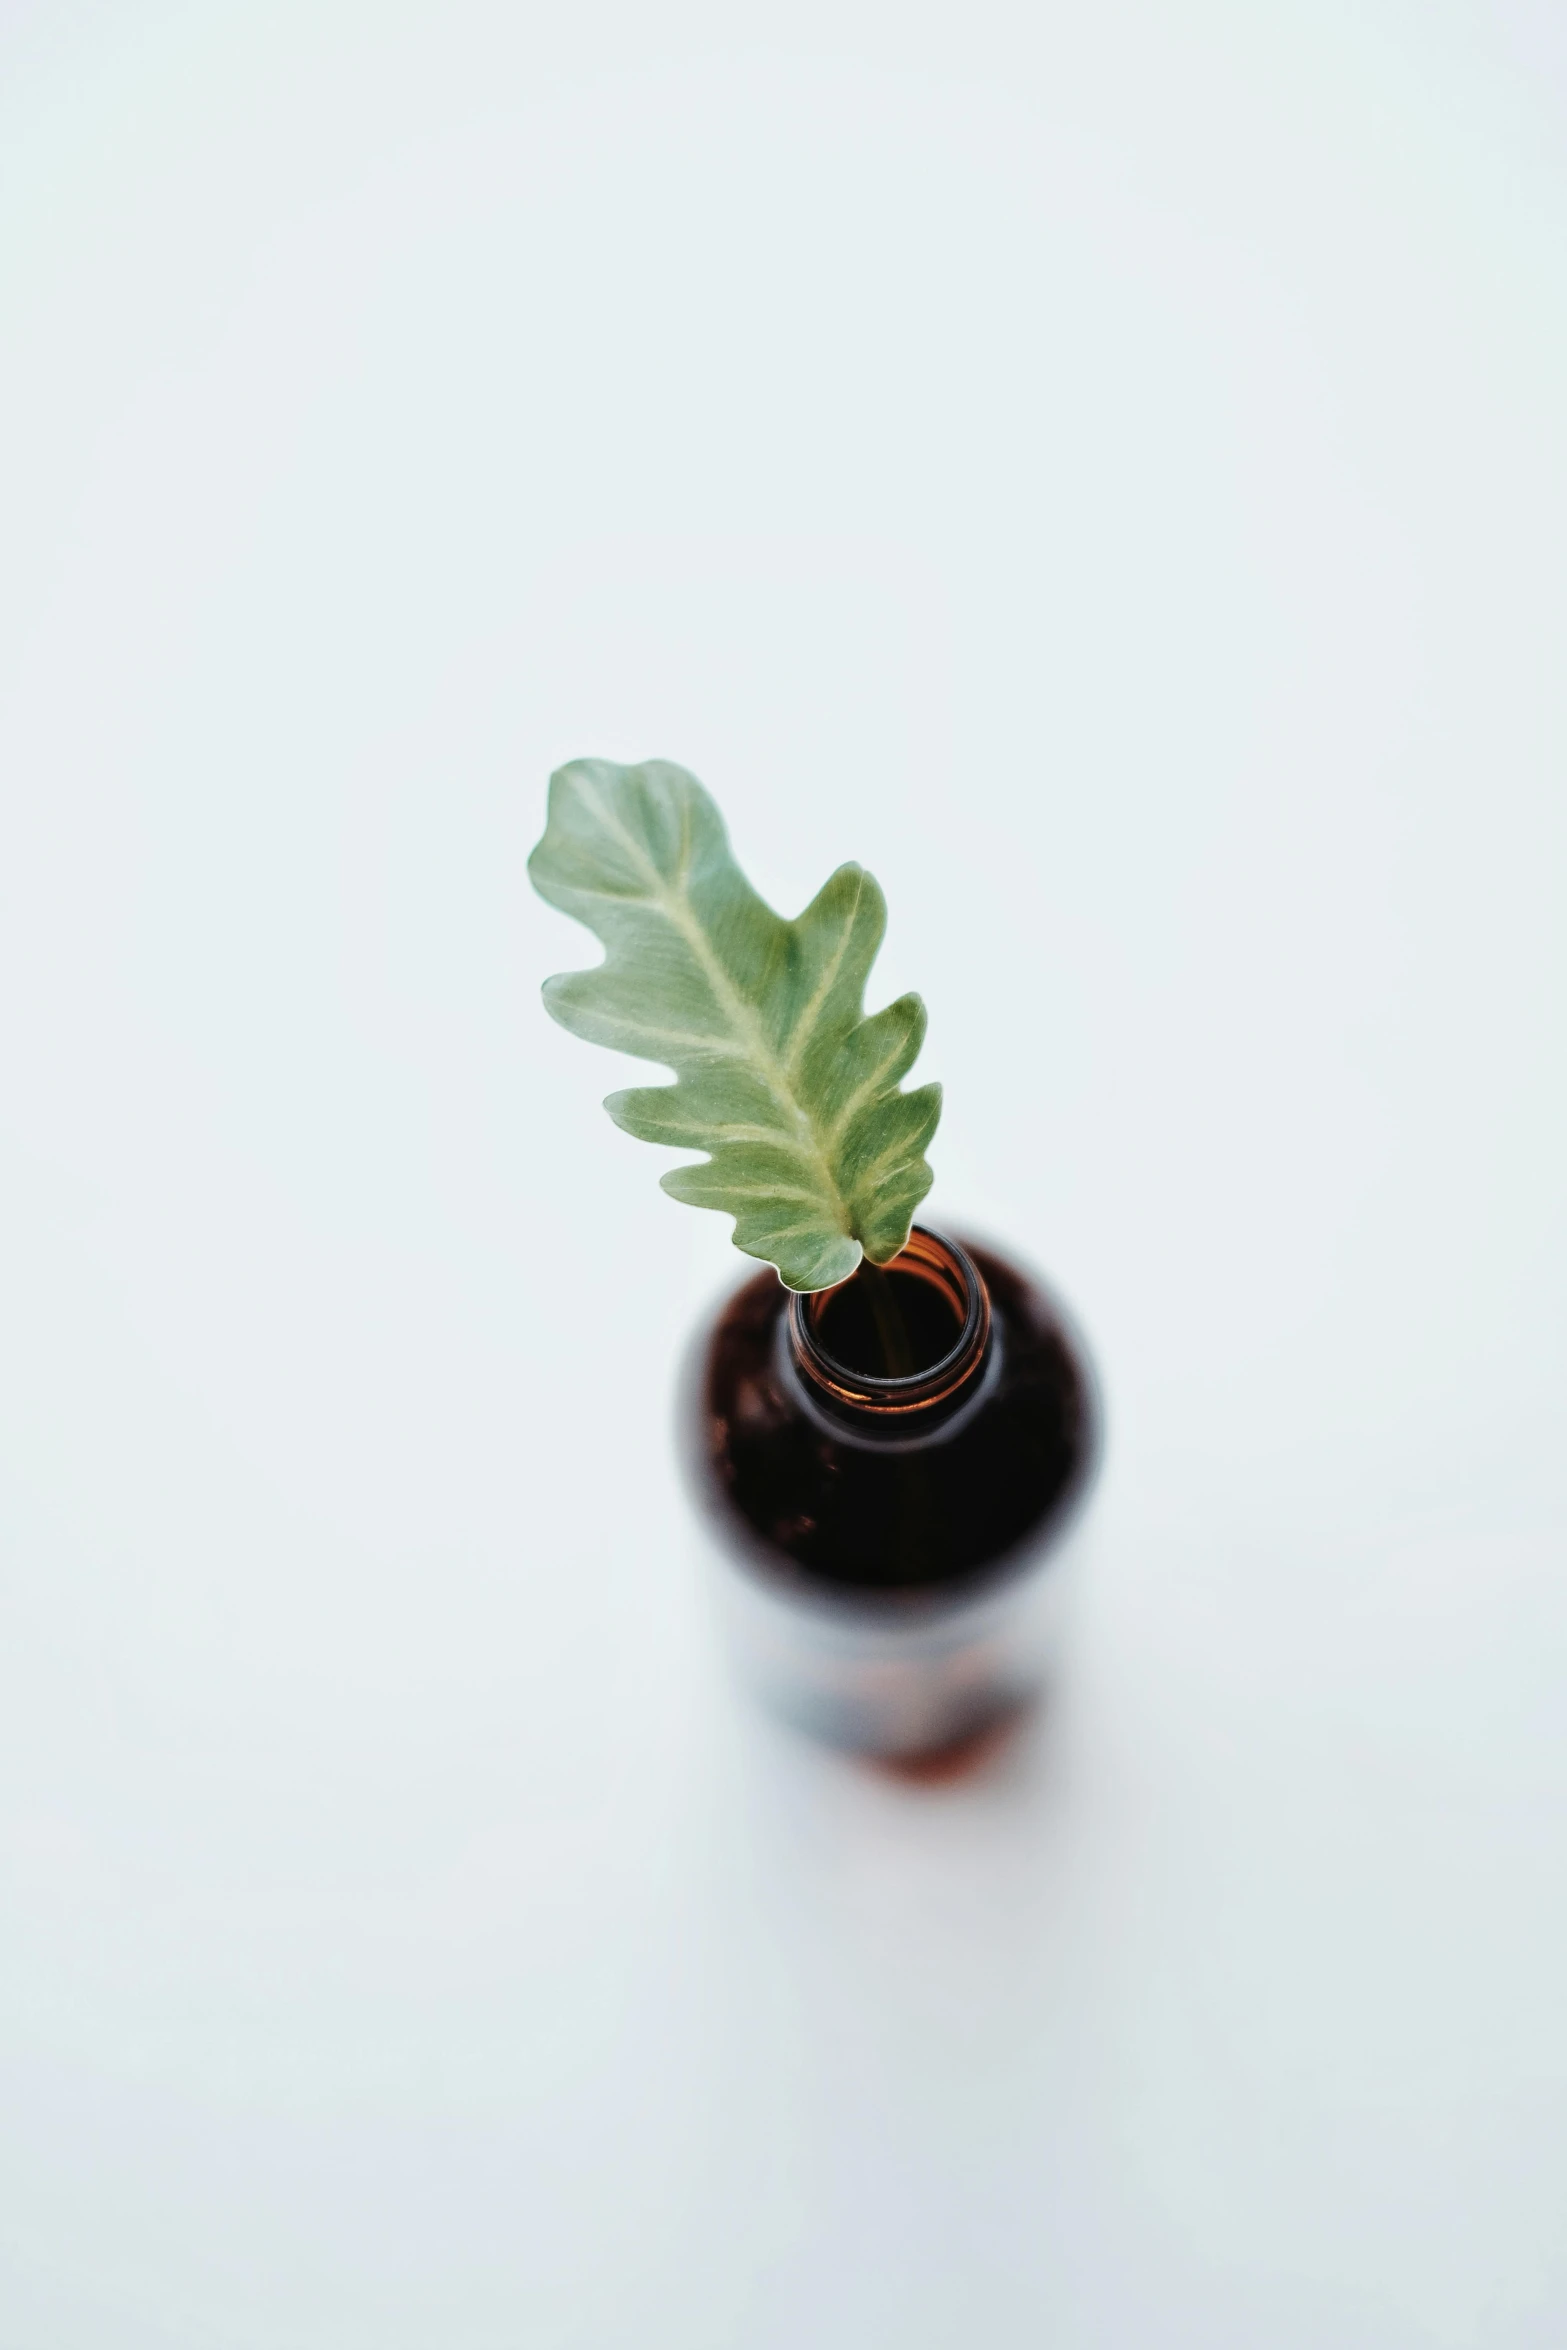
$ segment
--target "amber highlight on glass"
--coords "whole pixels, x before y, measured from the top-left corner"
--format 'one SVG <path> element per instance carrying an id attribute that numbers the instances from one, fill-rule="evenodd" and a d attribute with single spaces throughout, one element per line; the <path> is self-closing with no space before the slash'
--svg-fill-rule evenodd
<path id="1" fill-rule="evenodd" d="M 751 1279 L 726 1304 L 694 1360 L 684 1405 L 687 1467 L 726 1564 L 724 1600 L 743 1664 L 774 1706 L 835 1742 L 879 1753 L 921 1753 L 969 1735 L 1031 1694 L 1039 1679 L 1039 1606 L 1091 1482 L 1100 1440 L 1097 1397 L 1081 1344 L 1044 1288 L 995 1254 L 916 1227 L 898 1259 L 814 1296 L 791 1295 L 770 1270 Z"/>

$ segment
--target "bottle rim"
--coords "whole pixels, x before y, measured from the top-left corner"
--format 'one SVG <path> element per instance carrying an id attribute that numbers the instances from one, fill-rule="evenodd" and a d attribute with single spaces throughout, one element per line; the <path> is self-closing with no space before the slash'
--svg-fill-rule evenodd
<path id="1" fill-rule="evenodd" d="M 873 1374 L 843 1363 L 825 1344 L 820 1329 L 830 1301 L 846 1284 L 815 1292 L 791 1294 L 787 1315 L 790 1352 L 809 1384 L 841 1410 L 887 1422 L 946 1403 L 966 1389 L 985 1361 L 991 1334 L 991 1305 L 988 1290 L 976 1264 L 960 1244 L 915 1224 L 902 1251 L 880 1270 L 924 1281 L 943 1295 L 958 1321 L 955 1342 L 936 1361 L 908 1375 Z"/>

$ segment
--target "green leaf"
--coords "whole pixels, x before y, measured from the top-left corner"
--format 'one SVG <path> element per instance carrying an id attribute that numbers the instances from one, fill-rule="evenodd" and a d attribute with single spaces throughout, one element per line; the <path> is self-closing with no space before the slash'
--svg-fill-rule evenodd
<path id="1" fill-rule="evenodd" d="M 733 858 L 719 811 L 698 780 L 660 760 L 633 767 L 582 759 L 551 777 L 547 829 L 528 862 L 531 881 L 546 901 L 591 927 L 607 949 L 599 967 L 549 978 L 542 993 L 550 1014 L 579 1037 L 669 1066 L 678 1082 L 614 1093 L 604 1104 L 617 1124 L 640 1139 L 708 1151 L 707 1161 L 669 1171 L 661 1181 L 672 1197 L 733 1215 L 736 1247 L 775 1264 L 789 1288 L 813 1292 L 849 1277 L 863 1257 L 886 1264 L 906 1242 L 914 1210 L 933 1182 L 923 1154 L 940 1117 L 941 1087 L 898 1090 L 924 1039 L 923 1002 L 909 993 L 867 1019 L 863 991 L 885 931 L 886 905 L 876 881 L 857 864 L 840 866 L 796 921 L 779 918 L 750 886 Z"/>

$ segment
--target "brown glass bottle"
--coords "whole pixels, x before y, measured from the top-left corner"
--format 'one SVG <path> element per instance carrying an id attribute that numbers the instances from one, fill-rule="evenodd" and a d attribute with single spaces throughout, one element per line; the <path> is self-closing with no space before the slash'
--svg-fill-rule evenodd
<path id="1" fill-rule="evenodd" d="M 836 1742 L 885 1753 L 915 1753 L 965 1737 L 1030 1694 L 1040 1671 L 1041 1568 L 1057 1558 L 1091 1480 L 1100 1441 L 1097 1396 L 1081 1345 L 1042 1288 L 994 1254 L 915 1228 L 902 1255 L 880 1273 L 868 1266 L 832 1291 L 794 1297 L 766 1270 L 730 1298 L 694 1364 L 685 1407 L 687 1463 L 695 1490 L 731 1567 L 725 1603 L 744 1664 L 774 1706 Z"/>

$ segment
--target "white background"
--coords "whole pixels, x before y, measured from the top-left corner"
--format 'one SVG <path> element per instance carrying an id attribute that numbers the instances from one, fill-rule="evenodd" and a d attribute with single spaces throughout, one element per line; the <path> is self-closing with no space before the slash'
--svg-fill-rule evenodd
<path id="1" fill-rule="evenodd" d="M 1567 1289 L 1563 887 L 1567 822 L 1567 38 L 1555 11 L 1337 1 L 1032 7 L 90 6 L 64 0 L 0 16 L 0 2329 L 2 2350 L 1174 2350 L 1542 2350 L 1567 2338 Z M 921 1793 L 793 1745 L 734 1702 L 711 1642 L 667 1430 L 677 1350 L 738 1262 L 721 1221 L 674 1207 L 597 1102 L 632 1072 L 548 1025 L 536 983 L 594 948 L 525 888 L 549 768 L 573 754 L 682 759 L 715 789 L 753 878 L 790 913 L 845 856 L 870 862 L 893 907 L 877 999 L 919 985 L 948 1098 L 931 1209 L 1046 1266 L 1091 1332 L 1111 1402 L 1111 1450 L 1070 1678 L 1050 1716 L 982 1778 Z"/>

